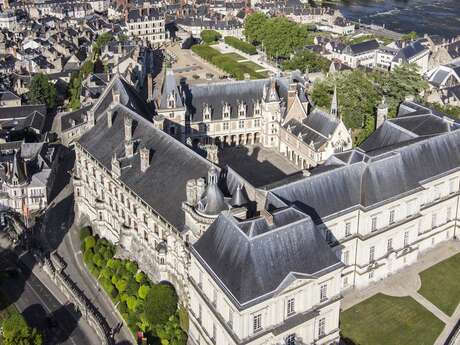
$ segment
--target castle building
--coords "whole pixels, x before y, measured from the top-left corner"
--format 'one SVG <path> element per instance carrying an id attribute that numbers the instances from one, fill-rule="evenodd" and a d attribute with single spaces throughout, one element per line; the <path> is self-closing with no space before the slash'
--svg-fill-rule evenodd
<path id="1" fill-rule="evenodd" d="M 261 110 L 258 142 L 279 151 L 284 139 L 277 134 L 290 128 L 300 147 L 301 141 L 295 126 L 311 128 L 318 121 L 328 120 L 340 127 L 340 117 L 336 94 L 329 114 L 321 113 L 309 120 L 316 110 L 307 111 L 309 100 L 300 94 L 301 82 L 294 88 L 281 78 L 262 81 L 246 81 L 254 87 L 245 89 L 244 83 L 230 82 L 209 86 L 177 86 L 163 85 L 163 103 L 155 116 L 131 85 L 116 75 L 88 113 L 89 130 L 75 143 L 76 160 L 74 172 L 76 218 L 82 224 L 91 224 L 96 233 L 118 245 L 117 255 L 137 260 L 140 268 L 156 281 L 169 281 L 175 286 L 182 302 L 188 308 L 190 319 L 189 339 L 191 344 L 251 344 L 336 344 L 339 340 L 339 319 L 341 291 L 351 288 L 362 288 L 415 262 L 429 248 L 455 237 L 459 201 L 460 165 L 460 122 L 412 102 L 403 102 L 395 119 L 387 119 L 387 107 L 383 101 L 379 108 L 379 125 L 375 132 L 359 147 L 345 151 L 333 150 L 323 163 L 303 173 L 256 188 L 229 166 L 219 166 L 193 151 L 186 138 L 211 142 L 209 158 L 215 155 L 217 137 L 248 135 L 237 128 L 224 132 L 210 127 L 228 121 L 252 121 L 258 118 L 254 109 L 259 100 L 261 108 L 277 104 L 273 112 Z M 234 108 L 239 102 L 248 105 L 245 118 Z M 228 96 L 217 99 L 203 96 L 206 90 Z M 205 133 L 192 126 L 200 123 L 210 124 Z M 277 132 L 265 131 L 265 125 L 274 123 Z M 230 106 L 228 119 L 223 116 Z M 187 98 L 187 91 L 197 97 Z M 256 133 L 250 125 L 246 130 Z M 288 90 L 294 97 L 289 101 Z"/>
<path id="2" fill-rule="evenodd" d="M 140 8 L 138 9 L 130 10 L 127 15 L 126 20 L 126 24 L 129 36 L 138 38 L 145 42 L 148 42 L 152 44 L 160 44 L 165 42 L 167 38 L 167 34 L 165 28 L 165 19 L 163 14 L 158 9 L 152 8 Z"/>
<path id="3" fill-rule="evenodd" d="M 307 169 L 325 160 L 334 153 L 352 148 L 351 136 L 339 115 L 336 91 L 334 95 L 330 113 L 325 112 L 313 106 L 307 96 L 308 80 L 298 72 L 293 73 L 287 78 L 276 78 L 257 80 L 231 81 L 190 85 L 183 83 L 177 85 L 173 72 L 169 68 L 166 72 L 155 121 L 162 124 L 164 131 L 184 142 L 188 140 L 194 143 L 224 145 L 243 145 L 260 144 L 265 147 L 274 149 L 296 164 L 300 169 Z"/>

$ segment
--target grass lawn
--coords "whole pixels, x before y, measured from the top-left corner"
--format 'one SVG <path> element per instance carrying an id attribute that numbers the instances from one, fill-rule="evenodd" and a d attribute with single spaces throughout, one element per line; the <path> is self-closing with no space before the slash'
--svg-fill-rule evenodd
<path id="1" fill-rule="evenodd" d="M 9 302 L 5 295 L 4 295 L 2 291 L 0 291 L 0 325 L 2 324 L 4 320 L 10 316 L 12 314 L 17 312 L 17 310 L 15 306 Z M 0 345 L 3 344 L 3 340 L 1 334 L 0 337 Z"/>
<path id="2" fill-rule="evenodd" d="M 340 319 L 341 323 L 342 337 L 348 340 L 348 344 L 361 345 L 432 345 L 444 327 L 444 323 L 437 318 L 413 299 L 409 297 L 393 297 L 382 294 L 378 294 L 341 313 Z"/>
<path id="3" fill-rule="evenodd" d="M 238 61 L 245 60 L 246 58 L 236 53 L 232 52 L 233 53 L 226 53 L 222 55 L 228 56 Z"/>
<path id="4" fill-rule="evenodd" d="M 254 70 L 255 71 L 264 69 L 265 68 L 251 61 L 243 61 L 245 62 L 241 62 L 241 64 L 249 68 Z"/>
<path id="5" fill-rule="evenodd" d="M 450 316 L 453 314 L 457 306 L 460 302 L 460 254 L 457 254 L 420 273 L 421 281 L 421 287 L 418 292 L 445 313 Z"/>

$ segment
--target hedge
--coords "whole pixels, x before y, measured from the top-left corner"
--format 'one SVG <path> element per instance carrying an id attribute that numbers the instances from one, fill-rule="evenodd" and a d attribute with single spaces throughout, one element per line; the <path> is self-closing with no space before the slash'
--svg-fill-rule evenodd
<path id="1" fill-rule="evenodd" d="M 254 55 L 258 53 L 257 52 L 256 47 L 250 44 L 235 37 L 231 36 L 226 36 L 224 39 L 225 43 L 241 51 L 250 55 Z"/>
<path id="2" fill-rule="evenodd" d="M 222 37 L 220 33 L 214 30 L 202 30 L 200 35 L 202 40 L 206 43 L 209 44 L 217 42 Z"/>
<path id="3" fill-rule="evenodd" d="M 133 334 L 140 330 L 151 336 L 156 336 L 156 327 L 163 326 L 169 318 L 177 312 L 177 298 L 173 287 L 161 284 L 155 284 L 148 278 L 144 272 L 140 271 L 137 264 L 133 261 L 114 258 L 115 246 L 107 241 L 91 234 L 90 228 L 83 228 L 80 235 L 84 261 L 88 269 L 100 283 L 101 287 L 118 307 L 119 310 Z M 162 293 L 155 295 L 151 295 L 158 291 Z M 148 321 L 155 321 L 154 325 Z M 150 315 L 153 311 L 154 315 Z"/>

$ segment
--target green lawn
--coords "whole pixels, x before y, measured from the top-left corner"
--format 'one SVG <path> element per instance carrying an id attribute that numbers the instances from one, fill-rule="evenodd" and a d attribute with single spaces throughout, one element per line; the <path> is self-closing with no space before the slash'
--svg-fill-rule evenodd
<path id="1" fill-rule="evenodd" d="M 243 65 L 249 68 L 254 70 L 255 71 L 264 69 L 265 68 L 251 61 L 245 61 L 243 62 L 239 62 Z"/>
<path id="2" fill-rule="evenodd" d="M 362 345 L 432 345 L 444 327 L 444 323 L 437 318 L 413 299 L 409 297 L 393 297 L 381 294 L 378 294 L 341 313 L 340 319 L 341 323 L 342 337 L 348 341 L 347 344 Z"/>
<path id="3" fill-rule="evenodd" d="M 2 291 L 0 291 L 0 326 L 3 322 L 3 320 L 7 319 L 10 315 L 17 312 L 17 310 L 15 306 L 8 301 L 8 300 Z M 1 334 L 0 337 L 0 345 L 3 344 L 3 340 Z"/>
<path id="4" fill-rule="evenodd" d="M 226 53 L 222 55 L 224 55 L 232 58 L 238 61 L 245 60 L 246 58 L 236 53 L 232 53 L 234 52 L 230 53 Z"/>
<path id="5" fill-rule="evenodd" d="M 460 254 L 457 254 L 420 273 L 421 281 L 421 287 L 418 292 L 435 305 L 441 310 L 448 315 L 451 316 L 460 302 Z"/>

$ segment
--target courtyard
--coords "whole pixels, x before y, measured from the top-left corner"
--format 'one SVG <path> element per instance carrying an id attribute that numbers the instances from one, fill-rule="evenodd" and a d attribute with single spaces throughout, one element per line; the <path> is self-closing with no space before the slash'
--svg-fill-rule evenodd
<path id="1" fill-rule="evenodd" d="M 460 272 L 460 243 L 456 241 L 450 241 L 441 244 L 422 255 L 417 263 L 402 270 L 381 281 L 376 282 L 364 290 L 353 290 L 345 292 L 342 306 L 343 310 L 340 319 L 341 336 L 346 345 L 393 345 L 430 344 L 441 345 L 445 342 L 460 317 L 460 287 L 458 279 Z"/>

